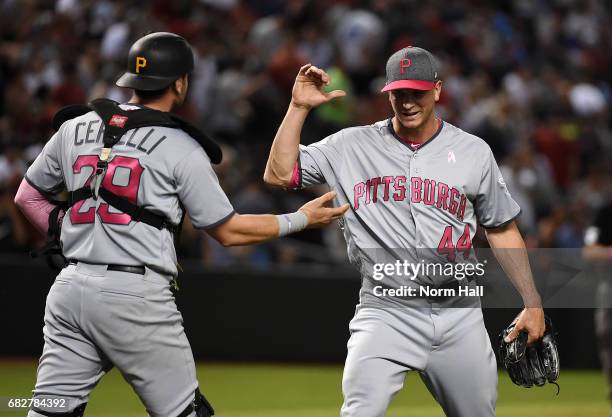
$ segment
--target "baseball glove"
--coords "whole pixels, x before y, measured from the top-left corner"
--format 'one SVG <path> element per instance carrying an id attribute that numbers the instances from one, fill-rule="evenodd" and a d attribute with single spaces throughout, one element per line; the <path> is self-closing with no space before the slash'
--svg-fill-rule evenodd
<path id="1" fill-rule="evenodd" d="M 534 386 L 543 386 L 548 382 L 554 384 L 557 388 L 557 396 L 559 392 L 559 386 L 556 382 L 559 376 L 560 366 L 557 344 L 550 319 L 545 317 L 545 334 L 540 339 L 527 347 L 528 333 L 523 331 L 511 343 L 507 343 L 503 340 L 514 328 L 515 322 L 508 326 L 500 335 L 499 353 L 504 366 L 507 370 L 512 381 L 517 385 L 528 388 Z"/>

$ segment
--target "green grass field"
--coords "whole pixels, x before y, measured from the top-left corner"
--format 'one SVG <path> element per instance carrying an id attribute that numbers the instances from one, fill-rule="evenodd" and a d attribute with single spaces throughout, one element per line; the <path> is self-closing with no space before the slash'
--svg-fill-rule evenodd
<path id="1" fill-rule="evenodd" d="M 211 363 L 200 363 L 197 368 L 202 389 L 215 407 L 219 417 L 337 417 L 342 400 L 340 389 L 342 367 L 334 365 L 290 365 Z M 564 371 L 560 379 L 561 394 L 556 398 L 554 386 L 526 389 L 515 387 L 504 373 L 500 373 L 498 417 L 610 417 L 610 408 L 605 399 L 605 383 L 602 374 L 596 371 Z M 137 397 L 116 371 L 111 371 L 93 393 L 85 416 L 141 417 L 146 415 Z M 387 417 L 443 417 L 443 413 L 426 390 L 417 375 L 410 374 L 401 393 L 393 401 Z M 36 362 L 32 361 L 0 361 L 0 397 L 27 398 L 34 383 Z M 0 410 L 0 417 L 22 416 L 26 414 Z"/>

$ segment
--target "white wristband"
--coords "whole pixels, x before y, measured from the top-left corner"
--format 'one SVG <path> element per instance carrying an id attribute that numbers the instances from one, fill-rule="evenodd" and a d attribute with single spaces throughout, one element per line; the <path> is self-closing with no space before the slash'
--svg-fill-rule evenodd
<path id="1" fill-rule="evenodd" d="M 279 224 L 279 237 L 282 237 L 303 230 L 307 227 L 308 223 L 308 219 L 306 215 L 301 211 L 297 211 L 297 212 L 279 215 L 276 216 Z"/>

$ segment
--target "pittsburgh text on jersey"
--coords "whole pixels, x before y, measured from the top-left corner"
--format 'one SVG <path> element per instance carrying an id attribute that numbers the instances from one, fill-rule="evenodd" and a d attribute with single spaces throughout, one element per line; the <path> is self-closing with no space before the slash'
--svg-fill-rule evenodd
<path id="1" fill-rule="evenodd" d="M 408 199 L 412 203 L 434 206 L 451 214 L 461 221 L 464 217 L 467 197 L 456 188 L 432 179 L 413 176 L 408 180 L 404 175 L 375 177 L 355 184 L 353 188 L 354 195 L 353 204 L 354 211 L 364 205 L 385 203 L 389 201 L 402 202 Z"/>

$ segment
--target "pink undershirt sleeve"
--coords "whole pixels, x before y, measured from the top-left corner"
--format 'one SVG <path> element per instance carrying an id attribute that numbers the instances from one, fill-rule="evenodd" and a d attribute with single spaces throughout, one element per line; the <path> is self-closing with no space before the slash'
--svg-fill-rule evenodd
<path id="1" fill-rule="evenodd" d="M 37 230 L 46 235 L 48 228 L 48 220 L 49 214 L 56 206 L 48 201 L 46 197 L 27 182 L 24 177 L 15 196 L 15 203 L 19 208 L 27 219 L 32 223 Z"/>
<path id="2" fill-rule="evenodd" d="M 301 175 L 299 163 L 298 164 L 297 160 L 294 166 L 290 183 L 288 188 L 292 189 L 297 188 L 299 188 L 301 184 Z"/>

